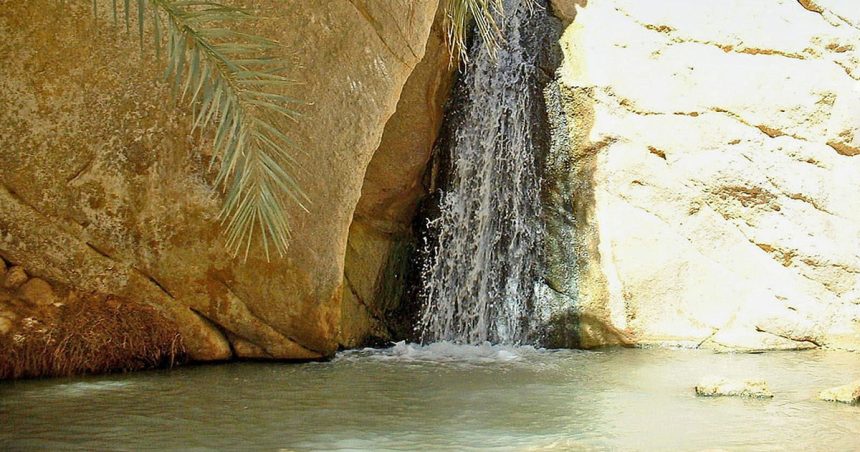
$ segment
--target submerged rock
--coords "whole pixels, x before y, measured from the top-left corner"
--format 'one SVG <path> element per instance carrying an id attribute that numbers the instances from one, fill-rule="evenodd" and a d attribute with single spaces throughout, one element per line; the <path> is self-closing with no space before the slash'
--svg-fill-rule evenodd
<path id="1" fill-rule="evenodd" d="M 772 398 L 773 394 L 769 389 L 766 381 L 762 380 L 753 380 L 735 381 L 726 379 L 722 377 L 704 377 L 695 388 L 697 396 L 713 397 L 718 396 L 728 396 L 754 398 Z"/>
<path id="2" fill-rule="evenodd" d="M 857 380 L 849 384 L 824 390 L 819 393 L 819 400 L 845 403 L 850 404 L 856 404 L 860 403 L 860 380 Z"/>

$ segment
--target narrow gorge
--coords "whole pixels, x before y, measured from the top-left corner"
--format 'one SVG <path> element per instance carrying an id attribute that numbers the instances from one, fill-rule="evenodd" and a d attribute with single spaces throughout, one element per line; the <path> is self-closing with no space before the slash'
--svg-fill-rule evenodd
<path id="1" fill-rule="evenodd" d="M 0 418 L 0 448 L 384 450 L 453 449 L 550 450 L 850 449 L 860 428 L 860 196 L 860 2 L 851 0 L 328 0 L 108 1 L 0 0 L 0 303 Z"/>

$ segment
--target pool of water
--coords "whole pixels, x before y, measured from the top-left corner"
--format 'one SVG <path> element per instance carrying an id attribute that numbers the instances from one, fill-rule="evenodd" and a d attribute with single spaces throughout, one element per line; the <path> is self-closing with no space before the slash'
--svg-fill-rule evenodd
<path id="1" fill-rule="evenodd" d="M 241 363 L 187 367 L 174 370 L 82 378 L 0 383 L 0 450 L 40 449 L 329 450 L 760 450 L 857 450 L 860 446 L 860 407 L 817 401 L 817 391 L 860 378 L 860 354 L 830 351 L 778 352 L 763 354 L 718 354 L 700 350 L 622 349 L 591 352 L 535 350 L 531 348 L 465 347 L 440 344 L 424 347 L 400 344 L 390 349 L 344 352 L 331 362 L 300 364 L 268 363 Z M 766 379 L 776 396 L 770 400 L 695 397 L 693 387 L 705 375 Z"/>

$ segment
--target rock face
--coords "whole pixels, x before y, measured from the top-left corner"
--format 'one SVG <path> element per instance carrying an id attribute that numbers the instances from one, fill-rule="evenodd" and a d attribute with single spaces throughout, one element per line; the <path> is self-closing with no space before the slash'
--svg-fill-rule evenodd
<path id="1" fill-rule="evenodd" d="M 860 403 L 860 379 L 849 384 L 824 390 L 819 395 L 819 399 L 826 401 L 832 401 L 850 404 L 856 404 Z"/>
<path id="2" fill-rule="evenodd" d="M 550 0 L 549 3 L 552 13 L 566 25 L 568 25 L 575 19 L 577 6 L 583 7 L 587 5 L 588 0 Z"/>
<path id="3" fill-rule="evenodd" d="M 244 3 L 267 20 L 254 22 L 255 32 L 279 40 L 299 64 L 291 75 L 299 82 L 289 93 L 310 103 L 302 108 L 302 117 L 289 133 L 303 150 L 294 155 L 304 170 L 300 182 L 312 201 L 309 214 L 292 205 L 293 240 L 287 256 L 267 262 L 259 252 L 246 261 L 231 258 L 225 250 L 216 217 L 222 195 L 212 188 L 213 175 L 207 168 L 212 137 L 191 134 L 190 109 L 172 106 L 169 86 L 159 81 L 160 69 L 150 49 L 142 55 L 134 38 L 114 29 L 104 1 L 95 27 L 89 3 L 67 2 L 61 8 L 52 0 L 11 0 L 0 7 L 0 56 L 5 63 L 0 69 L 0 177 L 0 255 L 36 276 L 90 292 L 114 295 L 155 306 L 177 324 L 194 359 L 220 359 L 232 356 L 310 359 L 330 355 L 338 348 L 347 235 L 368 165 L 408 78 L 422 57 L 438 4 L 432 0 L 394 0 L 382 2 L 362 0 L 250 0 Z"/>
<path id="4" fill-rule="evenodd" d="M 760 380 L 732 381 L 719 377 L 705 377 L 695 388 L 696 395 L 705 397 L 724 396 L 755 398 L 774 398 L 768 387 L 767 382 Z"/>
<path id="5" fill-rule="evenodd" d="M 857 2 L 776 0 L 767 2 L 724 0 L 710 2 L 611 0 L 590 0 L 578 6 L 575 19 L 561 40 L 565 59 L 558 84 L 547 95 L 557 103 L 555 158 L 560 163 L 555 204 L 566 216 L 554 225 L 567 235 L 568 248 L 555 250 L 555 269 L 547 281 L 562 311 L 583 323 L 574 331 L 579 346 L 592 346 L 610 343 L 670 344 L 740 350 L 817 347 L 860 349 L 860 199 L 857 195 L 860 167 L 860 12 Z"/>
<path id="6" fill-rule="evenodd" d="M 400 96 L 396 111 L 386 124 L 380 146 L 373 155 L 364 177 L 360 198 L 350 228 L 345 261 L 340 343 L 346 347 L 361 345 L 369 340 L 389 339 L 393 335 L 403 337 L 404 329 L 409 327 L 393 317 L 403 298 L 411 253 L 416 246 L 412 223 L 420 199 L 428 193 L 423 180 L 441 124 L 456 66 L 452 61 L 445 41 L 444 8 L 439 8 L 428 40 L 424 57 L 409 77 Z"/>

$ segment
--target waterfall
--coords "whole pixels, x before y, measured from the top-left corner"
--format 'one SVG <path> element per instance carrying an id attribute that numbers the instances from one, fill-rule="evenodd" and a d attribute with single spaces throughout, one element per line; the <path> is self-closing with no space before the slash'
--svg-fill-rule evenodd
<path id="1" fill-rule="evenodd" d="M 493 59 L 481 38 L 476 37 L 469 50 L 469 62 L 459 82 L 460 103 L 449 131 L 447 179 L 440 195 L 438 216 L 429 220 L 426 258 L 422 272 L 422 306 L 418 327 L 422 342 L 447 341 L 467 344 L 494 343 L 519 344 L 530 341 L 531 334 L 529 321 L 539 269 L 543 230 L 541 221 L 539 149 L 533 118 L 543 107 L 539 68 L 542 43 L 533 30 L 541 27 L 547 16 L 545 2 L 530 0 L 506 0 L 502 45 Z"/>

